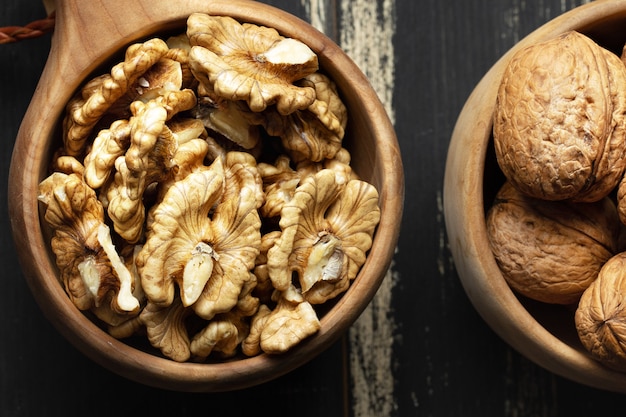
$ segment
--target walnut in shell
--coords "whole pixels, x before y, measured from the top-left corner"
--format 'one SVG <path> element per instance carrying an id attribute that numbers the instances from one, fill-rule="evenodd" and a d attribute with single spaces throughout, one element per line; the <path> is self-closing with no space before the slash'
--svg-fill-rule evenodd
<path id="1" fill-rule="evenodd" d="M 596 201 L 607 195 L 619 182 L 626 166 L 625 154 L 626 68 L 617 55 L 603 48 L 584 35 L 571 31 L 553 39 L 532 45 L 518 52 L 511 60 L 504 73 L 497 97 L 493 132 L 497 160 L 505 176 L 519 189 L 529 195 L 549 200 Z"/>
<path id="2" fill-rule="evenodd" d="M 610 259 L 601 269 L 597 279 L 583 294 L 575 315 L 576 328 L 581 342 L 594 358 L 606 366 L 619 371 L 626 372 L 626 311 L 624 307 L 624 300 L 626 296 L 626 252 L 622 252 Z"/>
<path id="3" fill-rule="evenodd" d="M 539 301 L 557 304 L 571 304 L 577 302 L 584 291 L 595 279 L 603 264 L 617 252 L 619 236 L 619 220 L 614 203 L 608 198 L 592 203 L 579 203 L 541 200 L 528 197 L 516 189 L 511 183 L 507 182 L 500 190 L 487 216 L 487 229 L 491 247 L 502 274 L 510 286 L 520 294 Z"/>

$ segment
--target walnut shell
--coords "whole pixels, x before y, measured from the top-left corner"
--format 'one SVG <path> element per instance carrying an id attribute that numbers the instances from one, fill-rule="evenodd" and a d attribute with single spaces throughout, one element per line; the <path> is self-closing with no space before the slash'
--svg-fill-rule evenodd
<path id="1" fill-rule="evenodd" d="M 594 358 L 606 366 L 626 373 L 626 312 L 623 301 L 626 297 L 626 252 L 622 252 L 611 258 L 600 271 L 597 280 L 583 293 L 575 315 L 576 328 L 581 342 Z"/>
<path id="2" fill-rule="evenodd" d="M 619 240 L 619 220 L 614 203 L 608 198 L 592 203 L 578 203 L 541 200 L 526 196 L 508 181 L 499 191 L 486 219 L 488 235 L 493 253 L 504 277 L 512 289 L 529 298 L 544 302 L 558 304 L 571 304 L 577 302 L 584 291 L 596 278 L 603 264 L 617 252 Z"/>
<path id="3" fill-rule="evenodd" d="M 571 31 L 556 38 L 532 45 L 520 51 L 513 57 L 505 70 L 497 97 L 493 131 L 497 160 L 504 174 L 518 189 L 531 196 L 551 200 L 571 199 L 585 202 L 596 201 L 606 196 L 619 182 L 626 166 L 625 116 L 626 112 L 626 68 L 617 55 L 603 48 L 584 35 Z"/>

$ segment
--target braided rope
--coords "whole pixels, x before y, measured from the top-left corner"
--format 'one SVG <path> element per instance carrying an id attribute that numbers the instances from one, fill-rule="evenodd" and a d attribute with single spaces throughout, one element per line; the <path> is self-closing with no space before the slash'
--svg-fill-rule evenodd
<path id="1" fill-rule="evenodd" d="M 0 44 L 4 44 L 11 43 L 26 39 L 30 39 L 41 36 L 53 30 L 55 23 L 55 14 L 54 11 L 44 19 L 34 21 L 24 26 L 12 26 L 0 27 Z"/>

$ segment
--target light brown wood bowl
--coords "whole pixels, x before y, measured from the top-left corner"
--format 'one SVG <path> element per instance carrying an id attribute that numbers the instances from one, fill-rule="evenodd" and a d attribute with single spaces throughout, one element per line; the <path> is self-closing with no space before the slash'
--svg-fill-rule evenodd
<path id="1" fill-rule="evenodd" d="M 377 291 L 391 262 L 398 235 L 404 195 L 404 179 L 399 148 L 393 127 L 379 99 L 363 73 L 347 55 L 328 38 L 305 22 L 281 10 L 254 1 L 212 0 L 173 1 L 169 0 L 59 0 L 56 5 L 56 24 L 49 57 L 17 137 L 10 169 L 9 187 L 10 213 L 14 239 L 27 282 L 43 313 L 68 340 L 87 356 L 114 372 L 135 381 L 157 387 L 181 391 L 223 391 L 244 388 L 274 379 L 306 363 L 338 340 L 363 311 Z M 193 12 L 228 15 L 238 20 L 276 28 L 283 36 L 300 39 L 318 54 L 321 67 L 337 84 L 350 116 L 345 145 L 351 152 L 353 169 L 364 179 L 374 184 L 379 191 L 382 216 L 367 260 L 349 289 L 321 318 L 321 331 L 286 354 L 273 357 L 267 354 L 220 363 L 178 363 L 111 337 L 75 308 L 59 283 L 54 258 L 44 237 L 37 200 L 38 183 L 45 177 L 54 143 L 59 143 L 58 128 L 66 103 L 81 84 L 97 69 L 110 62 L 113 56 L 121 57 L 120 53 L 128 44 L 174 30 L 178 33 L 184 32 L 186 19 Z"/>
<path id="2" fill-rule="evenodd" d="M 483 77 L 467 100 L 459 116 L 452 135 L 447 158 L 444 185 L 444 211 L 448 236 L 457 271 L 469 299 L 482 317 L 498 335 L 519 352 L 537 364 L 554 373 L 579 383 L 611 391 L 626 392 L 626 374 L 611 371 L 592 359 L 579 341 L 575 328 L 572 309 L 535 302 L 517 296 L 506 283 L 490 250 L 485 223 L 486 212 L 504 179 L 495 159 L 492 135 L 492 120 L 497 92 L 504 68 L 515 52 L 531 44 L 554 37 L 569 30 L 576 30 L 586 34 L 603 46 L 619 54 L 626 41 L 626 2 L 598 0 L 569 11 L 550 21 L 527 36 L 501 57 Z"/>

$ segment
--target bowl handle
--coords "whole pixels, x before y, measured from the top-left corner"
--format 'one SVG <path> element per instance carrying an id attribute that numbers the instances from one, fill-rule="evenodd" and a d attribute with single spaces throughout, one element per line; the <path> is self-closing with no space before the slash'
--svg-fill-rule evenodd
<path id="1" fill-rule="evenodd" d="M 133 41 L 147 37 L 156 31 L 163 31 L 181 25 L 192 12 L 199 11 L 210 13 L 214 10 L 221 10 L 229 13 L 242 14 L 238 4 L 255 2 L 248 0 L 187 0 L 183 1 L 163 0 L 44 0 L 47 9 L 55 10 L 56 16 L 55 32 L 52 39 L 50 60 L 57 61 L 50 64 L 54 66 L 50 72 L 63 74 L 63 78 L 82 79 L 103 63 L 103 57 L 109 56 L 113 52 L 118 51 Z M 254 15 L 251 11 L 249 16 L 241 16 L 254 19 Z"/>

